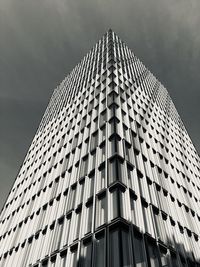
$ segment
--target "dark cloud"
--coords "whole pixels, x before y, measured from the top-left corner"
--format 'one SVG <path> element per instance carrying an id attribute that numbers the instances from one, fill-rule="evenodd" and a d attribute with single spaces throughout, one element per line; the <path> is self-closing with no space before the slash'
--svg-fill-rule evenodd
<path id="1" fill-rule="evenodd" d="M 1 183 L 0 190 L 1 196 L 0 207 L 4 201 L 32 139 L 53 90 L 62 80 L 72 68 L 76 65 L 107 29 L 111 27 L 128 45 L 143 62 L 167 88 L 181 116 L 196 147 L 200 151 L 199 101 L 200 97 L 199 83 L 200 55 L 200 18 L 199 14 L 200 6 L 199 0 L 121 0 L 33 0 L 2 0 L 0 8 L 0 121 L 1 125 L 0 138 L 0 153 Z"/>

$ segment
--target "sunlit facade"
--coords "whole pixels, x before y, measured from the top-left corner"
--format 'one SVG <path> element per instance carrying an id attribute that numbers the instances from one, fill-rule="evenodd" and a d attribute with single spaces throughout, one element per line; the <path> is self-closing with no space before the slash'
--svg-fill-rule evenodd
<path id="1" fill-rule="evenodd" d="M 109 30 L 54 91 L 38 129 L 2 210 L 0 218 L 0 267 L 14 266 L 21 267 L 29 266 L 88 267 L 194 267 L 200 266 L 200 203 L 200 170 L 199 157 L 166 89 L 113 31 Z"/>

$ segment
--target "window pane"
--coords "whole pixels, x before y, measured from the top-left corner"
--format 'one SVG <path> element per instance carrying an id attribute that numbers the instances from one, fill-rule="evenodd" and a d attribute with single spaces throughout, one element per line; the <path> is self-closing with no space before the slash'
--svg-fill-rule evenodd
<path id="1" fill-rule="evenodd" d="M 85 181 L 83 181 L 80 185 L 81 188 L 80 193 L 80 202 L 81 204 L 83 200 L 84 190 Z"/>
<path id="2" fill-rule="evenodd" d="M 105 143 L 103 143 L 100 148 L 101 148 L 101 157 L 100 161 L 102 162 L 105 161 L 105 153 L 106 149 L 104 148 L 106 148 Z"/>
<path id="3" fill-rule="evenodd" d="M 97 267 L 105 267 L 105 237 L 103 236 L 101 237 L 100 237 L 96 240 L 95 247 L 95 262 L 94 266 Z"/>
<path id="4" fill-rule="evenodd" d="M 81 177 L 85 176 L 87 174 L 88 166 L 88 156 L 87 156 L 83 158 L 81 167 L 80 176 Z"/>
<path id="5" fill-rule="evenodd" d="M 115 229 L 117 230 L 112 230 L 110 233 L 110 259 L 111 267 L 132 267 L 130 250 L 131 246 L 129 236 L 129 232 L 123 229 Z"/>
<path id="6" fill-rule="evenodd" d="M 155 245 L 148 243 L 148 254 L 151 266 L 152 267 L 160 267 L 159 261 L 159 257 L 157 247 Z"/>
<path id="7" fill-rule="evenodd" d="M 76 212 L 76 227 L 75 231 L 74 240 L 78 238 L 79 236 L 80 228 L 81 216 L 81 212 L 80 210 L 77 214 Z"/>
<path id="8" fill-rule="evenodd" d="M 98 189 L 100 189 L 100 190 L 104 188 L 105 188 L 106 184 L 105 186 L 105 178 L 106 180 L 105 174 L 106 176 L 105 168 L 105 164 L 104 164 L 100 166 L 99 171 L 100 172 L 99 179 L 99 185 Z"/>
<path id="9" fill-rule="evenodd" d="M 146 256 L 145 250 L 143 242 L 143 239 L 139 237 L 135 236 L 134 237 L 134 250 L 135 266 L 138 267 L 147 267 Z"/>
<path id="10" fill-rule="evenodd" d="M 68 211 L 74 208 L 76 193 L 76 188 L 74 188 L 72 189 L 71 187 L 70 192 L 70 193 L 68 197 L 68 206 L 67 211 Z"/>
<path id="11" fill-rule="evenodd" d="M 94 192 L 94 175 L 90 177 L 89 180 L 89 193 L 88 197 L 89 197 L 93 196 Z"/>
<path id="12" fill-rule="evenodd" d="M 109 169 L 109 183 L 112 183 L 117 180 L 117 166 L 116 159 L 113 159 L 113 160 L 109 162 L 109 167 L 108 165 Z"/>
<path id="13" fill-rule="evenodd" d="M 91 145 L 90 150 L 92 150 L 97 147 L 98 143 L 98 132 L 95 132 L 92 136 L 91 141 Z"/>
<path id="14" fill-rule="evenodd" d="M 169 267 L 170 266 L 169 261 L 168 255 L 165 253 L 161 251 L 160 250 L 161 260 L 161 266 L 164 267 Z"/>
<path id="15" fill-rule="evenodd" d="M 178 266 L 178 261 L 176 255 L 172 254 L 171 257 L 171 262 L 173 267 L 178 267 L 179 265 Z"/>
<path id="16" fill-rule="evenodd" d="M 107 200 L 106 196 L 104 196 L 99 199 L 97 199 L 97 203 L 96 216 L 96 227 L 98 227 L 102 225 L 107 222 Z"/>
<path id="17" fill-rule="evenodd" d="M 121 267 L 120 264 L 120 257 L 119 240 L 119 231 L 117 230 L 110 232 L 110 266 L 113 267 Z"/>
<path id="18" fill-rule="evenodd" d="M 91 154 L 92 160 L 92 164 L 91 169 L 94 169 L 95 168 L 96 158 L 96 150 L 92 152 L 94 153 Z"/>
<path id="19" fill-rule="evenodd" d="M 116 190 L 112 192 L 112 206 L 113 216 L 112 220 L 113 219 L 121 215 L 119 213 L 119 208 L 121 207 L 118 207 L 119 203 L 119 192 L 120 191 Z"/>
<path id="20" fill-rule="evenodd" d="M 101 141 L 105 140 L 106 136 L 106 126 L 104 126 L 101 128 L 102 136 L 102 140 Z"/>
<path id="21" fill-rule="evenodd" d="M 123 265 L 121 266 L 126 267 L 132 267 L 131 261 L 131 257 L 130 252 L 131 246 L 129 236 L 129 232 L 124 230 L 121 230 L 122 242 L 121 241 L 122 245 L 122 259 Z"/>
<path id="22" fill-rule="evenodd" d="M 106 121 L 107 113 L 106 115 L 106 110 L 104 111 L 100 114 L 100 125 L 104 123 Z"/>
<path id="23" fill-rule="evenodd" d="M 92 243 L 86 243 L 88 244 L 84 244 L 82 245 L 81 254 L 80 262 L 81 262 L 80 266 L 83 267 L 89 267 L 91 266 L 92 258 Z"/>

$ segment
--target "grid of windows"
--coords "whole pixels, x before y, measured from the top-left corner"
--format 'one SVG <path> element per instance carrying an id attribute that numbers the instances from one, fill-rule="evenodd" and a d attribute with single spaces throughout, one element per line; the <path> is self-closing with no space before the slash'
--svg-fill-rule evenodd
<path id="1" fill-rule="evenodd" d="M 1 212 L 0 221 L 0 266 L 23 266 L 135 266 L 140 267 L 153 266 L 197 266 L 200 259 L 200 217 L 199 213 L 200 173 L 199 157 L 166 89 L 150 72 L 115 33 L 109 30 L 102 38 L 55 90 L 5 204 Z"/>

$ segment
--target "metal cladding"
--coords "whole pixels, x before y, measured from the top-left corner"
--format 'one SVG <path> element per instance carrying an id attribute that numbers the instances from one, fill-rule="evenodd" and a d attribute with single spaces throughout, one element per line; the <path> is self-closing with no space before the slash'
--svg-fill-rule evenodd
<path id="1" fill-rule="evenodd" d="M 54 91 L 41 122 L 1 213 L 0 220 L 0 267 L 12 266 L 105 267 L 157 267 L 164 266 L 179 267 L 185 266 L 189 267 L 200 266 L 200 208 L 200 182 L 199 157 L 193 145 L 166 89 L 119 38 L 113 31 L 109 30 Z"/>

